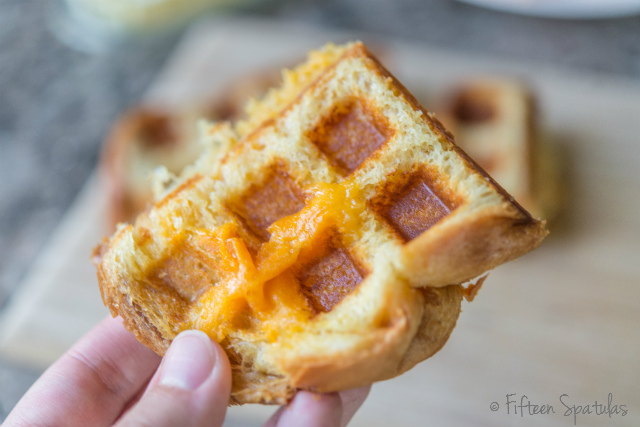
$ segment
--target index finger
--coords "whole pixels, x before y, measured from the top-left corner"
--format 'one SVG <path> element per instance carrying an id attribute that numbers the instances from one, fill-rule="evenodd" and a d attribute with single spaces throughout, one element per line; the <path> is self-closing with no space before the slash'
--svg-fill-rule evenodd
<path id="1" fill-rule="evenodd" d="M 143 388 L 159 365 L 161 359 L 158 355 L 138 342 L 134 335 L 125 329 L 120 318 L 107 318 L 90 331 L 44 373 L 29 390 L 16 406 L 5 421 L 5 426 L 46 426 L 63 425 L 71 427 L 76 426 L 109 426 L 116 420 L 128 403 Z"/>

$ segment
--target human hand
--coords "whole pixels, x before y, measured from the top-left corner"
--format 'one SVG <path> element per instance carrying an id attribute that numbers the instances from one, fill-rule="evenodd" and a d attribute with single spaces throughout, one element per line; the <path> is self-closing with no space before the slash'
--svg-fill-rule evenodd
<path id="1" fill-rule="evenodd" d="M 19 402 L 5 421 L 3 427 L 34 426 L 96 426 L 154 426 L 158 427 L 181 426 L 187 427 L 204 426 L 220 427 L 223 423 L 230 395 L 231 373 L 228 358 L 220 346 L 200 331 L 187 331 L 180 334 L 174 341 L 163 359 L 141 344 L 122 325 L 120 318 L 110 319 L 104 320 L 77 343 L 42 375 Z M 345 426 L 365 399 L 369 391 L 369 387 L 337 393 L 323 394 L 299 391 L 288 405 L 277 410 L 264 427 L 304 426 L 308 427 Z"/>

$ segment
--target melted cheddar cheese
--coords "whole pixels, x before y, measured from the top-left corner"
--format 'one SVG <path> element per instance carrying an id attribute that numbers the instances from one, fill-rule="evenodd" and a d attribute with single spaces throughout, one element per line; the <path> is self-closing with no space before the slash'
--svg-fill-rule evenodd
<path id="1" fill-rule="evenodd" d="M 261 246 L 256 256 L 252 257 L 245 243 L 238 235 L 237 224 L 230 222 L 212 232 L 201 232 L 198 237 L 200 246 L 217 253 L 219 269 L 222 273 L 221 281 L 201 296 L 198 302 L 198 316 L 190 326 L 206 331 L 217 341 L 224 339 L 231 330 L 255 326 L 255 322 L 259 320 L 261 330 L 269 340 L 274 340 L 284 327 L 298 327 L 314 315 L 314 311 L 300 289 L 300 285 L 290 269 L 301 260 L 310 259 L 319 253 L 332 229 L 339 225 L 341 234 L 351 241 L 359 227 L 360 215 L 364 201 L 354 185 L 347 182 L 340 184 L 321 183 L 306 190 L 314 197 L 297 213 L 281 218 L 269 226 L 270 239 Z"/>

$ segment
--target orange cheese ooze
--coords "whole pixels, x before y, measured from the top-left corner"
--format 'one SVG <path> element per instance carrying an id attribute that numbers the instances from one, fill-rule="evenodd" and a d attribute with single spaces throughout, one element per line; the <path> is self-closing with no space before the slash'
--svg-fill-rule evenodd
<path id="1" fill-rule="evenodd" d="M 291 269 L 303 259 L 311 259 L 321 251 L 333 229 L 339 227 L 341 234 L 347 238 L 353 238 L 359 226 L 361 208 L 364 202 L 357 189 L 347 181 L 340 184 L 321 183 L 306 190 L 314 196 L 299 212 L 279 219 L 269 226 L 270 239 L 261 246 L 254 258 L 238 234 L 237 224 L 230 222 L 212 232 L 201 231 L 199 245 L 217 254 L 221 280 L 198 299 L 199 315 L 190 326 L 203 330 L 215 339 L 221 342 L 232 330 L 257 327 L 267 340 L 275 340 L 282 329 L 299 327 L 314 316 L 315 312 L 301 290 L 300 284 Z"/>

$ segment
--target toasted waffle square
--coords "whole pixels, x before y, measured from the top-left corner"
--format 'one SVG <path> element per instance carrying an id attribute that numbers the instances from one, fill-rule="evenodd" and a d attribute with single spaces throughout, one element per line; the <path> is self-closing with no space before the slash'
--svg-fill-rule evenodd
<path id="1" fill-rule="evenodd" d="M 304 200 L 300 189 L 287 173 L 275 167 L 258 186 L 252 185 L 246 193 L 241 196 L 237 205 L 237 212 L 247 225 L 250 230 L 265 241 L 269 240 L 270 235 L 267 229 L 273 223 L 283 217 L 296 213 L 304 207 Z"/>
<path id="2" fill-rule="evenodd" d="M 360 100 L 354 99 L 338 103 L 327 117 L 319 122 L 308 135 L 309 139 L 323 152 L 331 164 L 344 175 L 348 175 L 359 167 L 375 151 L 391 138 L 391 130 L 383 117 L 377 117 L 367 107 L 363 106 Z"/>
<path id="3" fill-rule="evenodd" d="M 202 329 L 226 347 L 234 369 L 233 402 L 284 403 L 298 387 L 328 392 L 360 386 L 397 375 L 440 349 L 456 323 L 463 291 L 460 284 L 536 247 L 547 233 L 542 222 L 535 220 L 453 143 L 452 137 L 359 42 L 340 47 L 330 46 L 311 54 L 309 61 L 284 75 L 283 86 L 250 105 L 248 119 L 234 126 L 216 125 L 206 137 L 228 148 L 222 156 L 205 155 L 184 173 L 178 185 L 133 225 L 124 226 L 97 250 L 98 273 L 104 302 L 146 344 L 162 355 L 177 332 L 191 328 Z"/>

